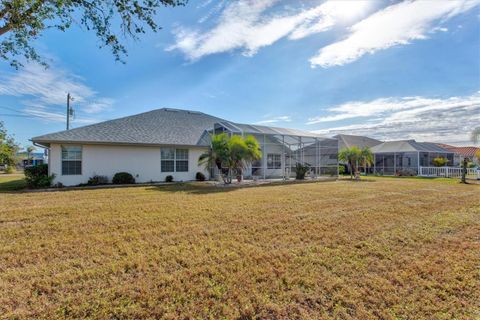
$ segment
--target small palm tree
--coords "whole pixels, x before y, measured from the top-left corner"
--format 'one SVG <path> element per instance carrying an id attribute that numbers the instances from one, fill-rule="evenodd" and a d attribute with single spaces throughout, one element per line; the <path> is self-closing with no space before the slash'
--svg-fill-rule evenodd
<path id="1" fill-rule="evenodd" d="M 226 133 L 220 134 L 211 136 L 211 148 L 200 156 L 198 160 L 199 165 L 205 166 L 208 170 L 215 167 L 218 169 L 225 183 L 227 183 L 223 174 L 223 164 L 227 161 L 228 149 L 228 143 L 229 137 Z"/>
<path id="2" fill-rule="evenodd" d="M 374 160 L 374 156 L 370 148 L 369 147 L 365 147 L 361 149 L 360 154 L 360 158 L 362 165 L 364 168 L 365 175 L 367 172 L 367 167 L 371 167 L 373 164 Z"/>
<path id="3" fill-rule="evenodd" d="M 358 169 L 357 165 L 361 160 L 362 159 L 361 154 L 362 154 L 361 150 L 354 146 L 355 147 L 345 148 L 343 149 L 339 152 L 338 159 L 345 162 L 349 168 L 351 178 L 353 181 L 353 176 L 358 177 Z"/>

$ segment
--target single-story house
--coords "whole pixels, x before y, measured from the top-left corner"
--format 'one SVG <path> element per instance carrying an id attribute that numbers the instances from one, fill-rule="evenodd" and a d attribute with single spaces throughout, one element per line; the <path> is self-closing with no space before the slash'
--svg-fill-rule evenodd
<path id="1" fill-rule="evenodd" d="M 371 138 L 370 137 L 353 135 L 339 134 L 332 137 L 336 139 L 338 139 L 339 151 L 346 148 L 356 147 L 360 149 L 367 147 L 371 148 L 382 143 L 382 141 Z"/>
<path id="2" fill-rule="evenodd" d="M 164 108 L 135 115 L 68 130 L 35 137 L 31 139 L 33 143 L 49 149 L 48 161 L 50 174 L 55 174 L 54 183 L 61 183 L 66 186 L 86 183 L 93 175 L 103 175 L 111 179 L 115 173 L 124 171 L 132 174 L 138 182 L 164 181 L 167 175 L 172 175 L 175 181 L 183 181 L 194 180 L 198 171 L 213 179 L 214 169 L 199 166 L 198 157 L 210 148 L 210 135 L 222 132 L 230 134 L 253 135 L 261 145 L 263 157 L 247 168 L 244 173 L 245 177 L 272 178 L 287 178 L 294 175 L 296 163 L 308 164 L 311 168 L 310 174 L 314 176 L 326 175 L 336 176 L 338 172 L 338 143 L 336 139 L 328 138 L 309 132 L 300 130 L 236 123 L 199 112 L 176 109 Z"/>
<path id="3" fill-rule="evenodd" d="M 480 160 L 476 155 L 480 150 L 480 148 L 471 146 L 462 147 L 458 147 L 446 144 L 437 144 L 441 147 L 455 153 L 454 162 L 454 166 L 461 166 L 464 159 L 465 158 L 467 158 L 474 162 L 478 164 L 480 164 Z"/>
<path id="4" fill-rule="evenodd" d="M 446 149 L 439 146 L 435 143 L 423 142 L 417 142 L 414 140 L 402 140 L 398 141 L 387 141 L 371 148 L 374 155 L 374 174 L 395 175 L 409 172 L 413 174 L 418 175 L 420 171 L 420 167 L 433 167 L 433 159 L 441 157 L 448 160 L 447 166 L 453 166 L 454 158 L 454 153 Z"/>

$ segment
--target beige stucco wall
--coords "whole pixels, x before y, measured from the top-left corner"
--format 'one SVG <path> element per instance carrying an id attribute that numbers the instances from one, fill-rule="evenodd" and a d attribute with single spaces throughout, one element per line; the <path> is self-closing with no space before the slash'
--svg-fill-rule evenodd
<path id="1" fill-rule="evenodd" d="M 183 172 L 162 173 L 160 167 L 161 162 L 160 157 L 160 151 L 161 147 L 131 146 L 97 145 L 82 145 L 82 175 L 61 175 L 61 169 L 62 165 L 61 158 L 61 144 L 52 144 L 50 148 L 49 159 L 49 168 L 50 174 L 56 174 L 54 183 L 60 182 L 67 186 L 76 185 L 87 182 L 89 178 L 95 175 L 102 175 L 106 176 L 111 180 L 115 173 L 123 171 L 131 173 L 135 178 L 137 182 L 164 181 L 167 175 L 172 175 L 175 181 L 185 181 L 194 180 L 197 172 L 203 172 L 208 177 L 208 172 L 202 167 L 198 167 L 198 158 L 207 148 L 193 147 L 189 148 L 189 172 Z M 179 146 L 178 148 L 187 148 Z"/>

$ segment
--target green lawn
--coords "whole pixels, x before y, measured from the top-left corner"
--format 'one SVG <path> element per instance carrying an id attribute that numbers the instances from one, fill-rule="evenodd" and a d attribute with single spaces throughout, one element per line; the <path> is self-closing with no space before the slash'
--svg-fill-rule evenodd
<path id="1" fill-rule="evenodd" d="M 436 180 L 372 178 L 361 182 L 344 181 L 236 188 L 220 188 L 192 185 L 151 186 L 47 192 L 7 192 L 0 195 L 0 317 L 46 319 L 58 318 L 127 319 L 409 319 L 479 319 L 480 312 L 480 187 Z"/>
<path id="2" fill-rule="evenodd" d="M 6 192 L 23 189 L 27 186 L 26 185 L 23 174 L 0 174 L 0 193 L 2 192 Z"/>

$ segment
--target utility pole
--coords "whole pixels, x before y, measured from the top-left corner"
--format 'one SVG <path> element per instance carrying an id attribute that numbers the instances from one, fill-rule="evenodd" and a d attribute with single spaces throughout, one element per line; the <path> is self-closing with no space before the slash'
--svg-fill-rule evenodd
<path id="1" fill-rule="evenodd" d="M 69 92 L 67 95 L 67 105 L 66 122 L 66 130 L 69 130 L 70 122 L 70 117 L 73 112 L 72 113 L 73 109 L 70 106 L 70 101 L 72 101 L 74 100 L 73 97 L 72 98 Z"/>

